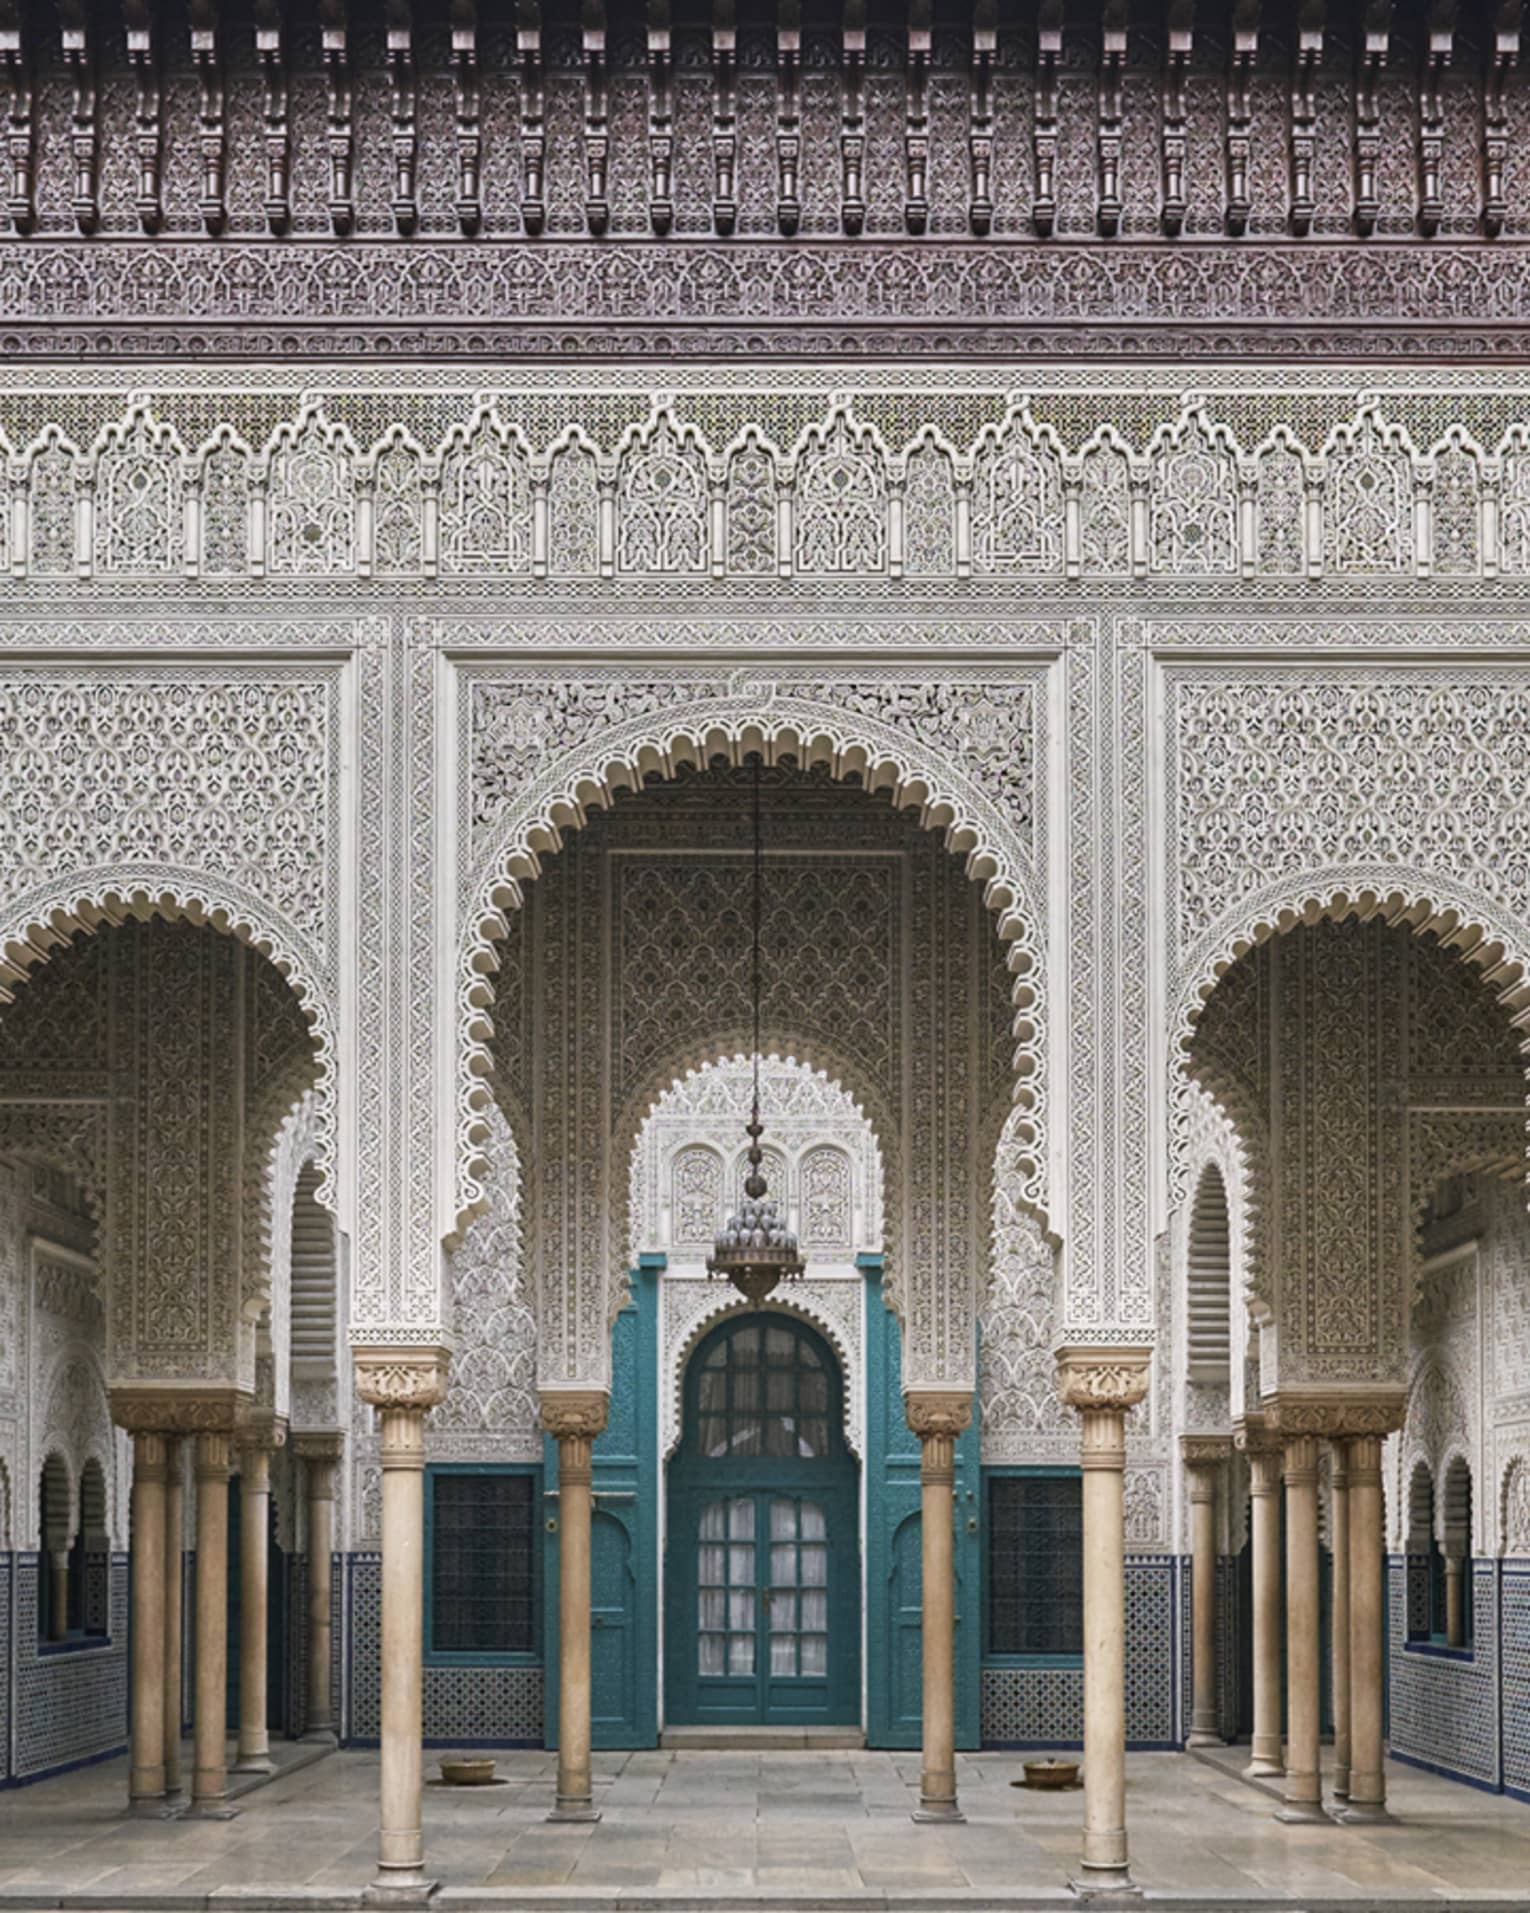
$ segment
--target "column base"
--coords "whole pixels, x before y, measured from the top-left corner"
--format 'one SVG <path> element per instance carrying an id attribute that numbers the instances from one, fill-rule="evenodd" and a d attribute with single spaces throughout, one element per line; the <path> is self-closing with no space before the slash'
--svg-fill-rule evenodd
<path id="1" fill-rule="evenodd" d="M 277 1771 L 276 1765 L 269 1755 L 263 1753 L 237 1758 L 230 1771 L 235 1774 L 270 1776 Z"/>
<path id="2" fill-rule="evenodd" d="M 401 1868 L 380 1873 L 378 1878 L 362 1890 L 363 1905 L 385 1907 L 425 1907 L 436 1890 L 439 1882 L 426 1877 L 421 1868 Z"/>
<path id="3" fill-rule="evenodd" d="M 241 1809 L 228 1803 L 225 1799 L 198 1801 L 194 1799 L 185 1809 L 182 1817 L 193 1819 L 215 1821 L 228 1821 L 240 1816 Z"/>
<path id="4" fill-rule="evenodd" d="M 126 1809 L 127 1814 L 133 1818 L 153 1820 L 166 1820 L 179 1817 L 185 1806 L 184 1796 L 176 1797 L 161 1795 L 130 1799 Z"/>
<path id="5" fill-rule="evenodd" d="M 1382 1803 L 1359 1803 L 1351 1801 L 1332 1817 L 1339 1823 L 1346 1825 L 1368 1825 L 1393 1823 L 1394 1817 Z"/>
<path id="6" fill-rule="evenodd" d="M 1223 1736 L 1218 1731 L 1205 1729 L 1193 1729 L 1187 1737 L 1186 1746 L 1191 1749 L 1222 1746 L 1226 1744 Z"/>
<path id="7" fill-rule="evenodd" d="M 919 1806 L 911 1812 L 911 1819 L 918 1823 L 966 1823 L 966 1817 L 956 1802 L 927 1802 L 922 1800 Z"/>
<path id="8" fill-rule="evenodd" d="M 338 1738 L 333 1729 L 326 1727 L 316 1727 L 299 1736 L 299 1744 L 310 1745 L 324 1745 L 333 1749 L 338 1747 Z"/>
<path id="9" fill-rule="evenodd" d="M 1287 1802 L 1273 1815 L 1276 1821 L 1285 1824 L 1327 1824 L 1330 1818 L 1319 1802 Z"/>
<path id="10" fill-rule="evenodd" d="M 566 1804 L 559 1803 L 552 1808 L 545 1817 L 547 1822 L 563 1824 L 595 1823 L 600 1821 L 602 1817 L 601 1811 L 588 1804 Z"/>
<path id="11" fill-rule="evenodd" d="M 1101 1868 L 1082 1871 L 1078 1877 L 1070 1879 L 1069 1888 L 1076 1898 L 1084 1902 L 1106 1898 L 1117 1900 L 1137 1901 L 1143 1899 L 1143 1889 L 1134 1883 L 1127 1868 Z"/>
<path id="12" fill-rule="evenodd" d="M 1349 1770 L 1347 1765 L 1336 1765 L 1333 1778 L 1332 1791 L 1334 1798 L 1341 1800 L 1347 1800 L 1350 1788 Z"/>
<path id="13" fill-rule="evenodd" d="M 1249 1779 L 1283 1778 L 1285 1773 L 1283 1764 L 1266 1756 L 1255 1755 L 1242 1771 L 1242 1777 Z"/>

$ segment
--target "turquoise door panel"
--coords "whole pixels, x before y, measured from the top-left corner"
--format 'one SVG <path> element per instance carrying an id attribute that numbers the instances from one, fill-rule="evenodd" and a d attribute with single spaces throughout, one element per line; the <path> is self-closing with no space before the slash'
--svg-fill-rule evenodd
<path id="1" fill-rule="evenodd" d="M 699 1345 L 686 1378 L 684 1438 L 669 1471 L 668 1571 L 666 1582 L 666 1721 L 673 1724 L 770 1725 L 855 1724 L 860 1718 L 860 1555 L 856 1467 L 844 1442 L 840 1380 L 832 1353 L 815 1331 L 783 1314 L 732 1316 Z"/>
<path id="2" fill-rule="evenodd" d="M 875 1747 L 917 1747 L 922 1739 L 922 1612 L 920 1447 L 907 1423 L 903 1407 L 900 1325 L 883 1300 L 880 1258 L 861 1258 L 865 1277 L 867 1372 L 867 1588 L 868 1742 Z M 956 1443 L 953 1552 L 956 1590 L 955 1666 L 956 1742 L 960 1749 L 979 1745 L 981 1537 L 978 1415 L 975 1402 L 972 1421 Z"/>
<path id="3" fill-rule="evenodd" d="M 657 1746 L 658 1601 L 657 1596 L 657 1486 L 658 1482 L 657 1345 L 658 1280 L 665 1258 L 645 1256 L 631 1279 L 631 1299 L 613 1324 L 613 1385 L 607 1426 L 592 1449 L 594 1505 L 591 1534 L 591 1733 L 596 1748 L 630 1749 Z M 557 1443 L 549 1437 L 544 1444 L 546 1532 L 544 1562 L 544 1637 L 546 1641 L 544 1735 L 547 1747 L 557 1746 L 559 1557 L 558 1552 Z"/>

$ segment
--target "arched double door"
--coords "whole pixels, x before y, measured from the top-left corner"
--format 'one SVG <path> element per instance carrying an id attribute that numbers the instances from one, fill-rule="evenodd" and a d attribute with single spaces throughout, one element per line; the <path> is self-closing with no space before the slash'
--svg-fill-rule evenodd
<path id="1" fill-rule="evenodd" d="M 860 1564 L 857 1467 L 844 1439 L 842 1381 L 832 1350 L 812 1328 L 785 1313 L 759 1312 L 731 1317 L 703 1340 L 687 1368 L 682 1442 L 669 1470 L 666 1603 L 666 1719 L 671 1725 L 849 1725 L 860 1719 Z"/>

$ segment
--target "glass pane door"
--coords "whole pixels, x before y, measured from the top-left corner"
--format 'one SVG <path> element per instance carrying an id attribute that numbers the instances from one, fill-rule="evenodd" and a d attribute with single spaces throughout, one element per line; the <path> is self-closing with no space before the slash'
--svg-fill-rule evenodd
<path id="1" fill-rule="evenodd" d="M 823 1508 L 814 1501 L 775 1496 L 770 1503 L 770 1584 L 766 1594 L 771 1678 L 826 1677 L 828 1668 L 828 1537 Z"/>

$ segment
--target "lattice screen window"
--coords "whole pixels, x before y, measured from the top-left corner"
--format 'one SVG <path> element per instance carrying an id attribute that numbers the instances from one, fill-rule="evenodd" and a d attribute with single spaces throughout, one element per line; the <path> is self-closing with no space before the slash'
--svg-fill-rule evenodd
<path id="1" fill-rule="evenodd" d="M 1083 1647 L 1083 1572 L 1082 1479 L 1077 1473 L 1009 1473 L 988 1477 L 988 1654 L 999 1656 L 1079 1656 Z"/>
<path id="2" fill-rule="evenodd" d="M 427 1472 L 427 1527 L 430 1599 L 428 1619 L 428 1646 L 434 1656 L 495 1658 L 535 1652 L 537 1642 L 536 1472 L 439 1467 Z"/>

